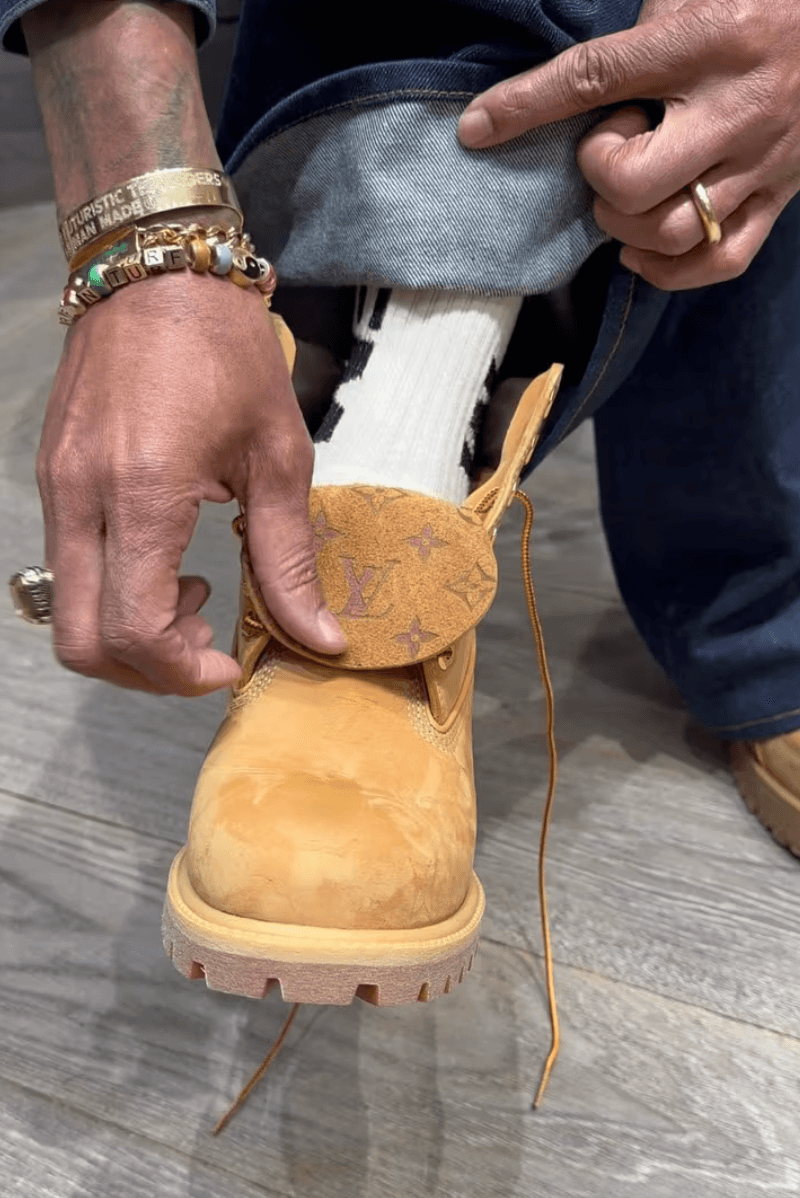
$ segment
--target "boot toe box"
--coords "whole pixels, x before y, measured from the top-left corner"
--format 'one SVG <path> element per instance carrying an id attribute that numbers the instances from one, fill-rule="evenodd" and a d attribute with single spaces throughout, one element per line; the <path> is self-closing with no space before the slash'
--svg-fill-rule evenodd
<path id="1" fill-rule="evenodd" d="M 474 828 L 467 808 L 436 802 L 444 779 L 429 779 L 429 799 L 419 790 L 411 797 L 404 788 L 372 790 L 350 778 L 227 770 L 222 776 L 210 770 L 199 784 L 209 792 L 197 805 L 189 836 L 188 868 L 190 880 L 201 898 L 214 908 L 239 916 L 278 923 L 353 929 L 415 928 L 436 923 L 452 916 L 463 902 L 471 876 Z"/>

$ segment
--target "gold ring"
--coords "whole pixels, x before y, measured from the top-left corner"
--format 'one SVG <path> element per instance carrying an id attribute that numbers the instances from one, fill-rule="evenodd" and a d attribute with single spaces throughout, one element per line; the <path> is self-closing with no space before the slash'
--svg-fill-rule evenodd
<path id="1" fill-rule="evenodd" d="M 718 244 L 722 237 L 722 232 L 707 189 L 701 181 L 698 180 L 691 184 L 689 191 L 703 226 L 704 232 L 707 240 L 710 245 Z"/>

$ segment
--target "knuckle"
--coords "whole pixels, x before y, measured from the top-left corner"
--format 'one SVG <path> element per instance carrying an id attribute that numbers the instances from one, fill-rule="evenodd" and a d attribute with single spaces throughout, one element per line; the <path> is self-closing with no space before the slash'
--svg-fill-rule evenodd
<path id="1" fill-rule="evenodd" d="M 53 638 L 53 652 L 58 662 L 68 670 L 89 677 L 96 677 L 102 674 L 105 664 L 105 657 L 99 644 L 96 640 L 84 637 L 79 637 L 62 631 L 55 634 Z"/>
<path id="2" fill-rule="evenodd" d="M 35 473 L 39 491 L 43 494 L 49 490 L 49 461 L 46 455 L 40 451 L 37 455 L 35 465 Z"/>
<path id="3" fill-rule="evenodd" d="M 168 498 L 171 502 L 175 497 L 174 492 L 177 481 L 174 461 L 156 460 L 145 456 L 115 453 L 105 462 L 102 472 L 102 490 L 114 500 L 134 499 L 138 508 L 148 501 L 155 503 Z"/>
<path id="4" fill-rule="evenodd" d="M 699 238 L 693 234 L 686 221 L 673 217 L 672 219 L 665 221 L 658 233 L 658 251 L 668 257 L 679 257 L 691 250 L 697 243 Z"/>
<path id="5" fill-rule="evenodd" d="M 100 634 L 102 645 L 106 653 L 110 656 L 123 660 L 131 655 L 147 651 L 148 647 L 152 647 L 153 637 L 132 624 L 123 621 L 115 617 L 106 617 L 101 621 Z"/>
<path id="6" fill-rule="evenodd" d="M 738 0 L 735 6 L 724 0 L 715 0 L 704 7 L 699 6 L 691 9 L 685 14 L 687 32 L 712 50 L 722 46 L 730 60 L 743 66 L 758 61 L 765 48 L 765 35 L 769 39 L 769 23 L 764 21 L 763 0 Z"/>
<path id="7" fill-rule="evenodd" d="M 720 254 L 715 272 L 715 281 L 730 281 L 743 275 L 748 268 L 754 255 L 742 247 L 733 247 Z"/>
<path id="8" fill-rule="evenodd" d="M 505 84 L 497 88 L 493 96 L 493 118 L 500 123 L 508 122 L 513 123 L 517 121 L 527 113 L 530 107 L 530 84 L 523 78 Z"/>
<path id="9" fill-rule="evenodd" d="M 632 152 L 629 145 L 605 150 L 592 165 L 593 182 L 597 191 L 610 209 L 623 216 L 637 216 L 647 210 L 648 206 L 645 190 L 646 180 L 643 176 L 643 165 L 638 156 Z"/>
<path id="10" fill-rule="evenodd" d="M 85 470 L 75 454 L 63 449 L 56 449 L 49 452 L 40 452 L 36 461 L 36 474 L 40 489 L 49 492 L 63 493 L 74 491 L 85 485 Z"/>
<path id="11" fill-rule="evenodd" d="M 630 165 L 620 162 L 610 163 L 608 174 L 608 182 L 606 192 L 610 203 L 618 212 L 625 216 L 635 216 L 640 215 L 643 209 L 641 174 L 635 174 Z"/>
<path id="12" fill-rule="evenodd" d="M 313 538 L 310 527 L 307 535 L 301 526 L 290 528 L 287 523 L 278 529 L 278 534 L 269 546 L 264 548 L 262 557 L 257 564 L 259 581 L 263 589 L 271 594 L 299 595 L 318 585 L 319 581 Z"/>
<path id="13" fill-rule="evenodd" d="M 268 472 L 275 486 L 280 490 L 291 495 L 306 495 L 309 487 L 314 465 L 314 447 L 308 436 L 297 437 L 288 433 L 271 437 L 268 454 Z"/>
<path id="14" fill-rule="evenodd" d="M 281 555 L 275 563 L 283 585 L 287 591 L 292 592 L 302 591 L 317 584 L 319 577 L 312 545 L 310 539 L 308 543 L 294 545 Z"/>
<path id="15" fill-rule="evenodd" d="M 577 44 L 572 51 L 556 59 L 558 77 L 565 95 L 573 97 L 588 110 L 601 106 L 620 79 L 620 70 L 615 51 L 607 46 L 600 48 L 594 40 Z"/>

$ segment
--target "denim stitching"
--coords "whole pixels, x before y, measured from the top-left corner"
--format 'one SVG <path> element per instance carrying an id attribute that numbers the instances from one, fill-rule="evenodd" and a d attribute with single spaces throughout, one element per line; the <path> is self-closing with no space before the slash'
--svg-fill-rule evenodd
<path id="1" fill-rule="evenodd" d="M 623 313 L 621 325 L 615 342 L 608 355 L 600 365 L 598 375 L 561 436 L 559 442 L 564 440 L 573 429 L 581 413 L 602 382 L 610 366 L 620 347 L 632 307 L 634 294 L 637 282 L 637 275 L 632 277 L 625 309 Z"/>
<path id="2" fill-rule="evenodd" d="M 722 726 L 708 726 L 708 731 L 715 732 L 738 731 L 746 728 L 764 724 L 773 723 L 790 716 L 800 715 L 800 708 L 796 708 L 774 715 L 746 721 L 738 724 Z"/>

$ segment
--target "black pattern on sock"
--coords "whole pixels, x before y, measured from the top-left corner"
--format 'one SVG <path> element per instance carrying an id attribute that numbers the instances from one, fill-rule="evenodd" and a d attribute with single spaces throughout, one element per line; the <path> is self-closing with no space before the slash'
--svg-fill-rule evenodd
<path id="1" fill-rule="evenodd" d="M 483 385 L 486 392 L 486 400 L 490 399 L 497 385 L 498 367 L 496 359 L 492 357 L 486 378 Z"/>
<path id="2" fill-rule="evenodd" d="M 481 392 L 472 414 L 467 432 L 467 437 L 462 447 L 460 464 L 469 479 L 471 478 L 476 458 L 479 451 L 483 429 L 488 409 L 489 401 L 497 383 L 498 369 L 496 360 L 492 358 Z"/>
<path id="3" fill-rule="evenodd" d="M 472 477 L 473 468 L 480 443 L 482 430 L 488 408 L 488 397 L 482 393 L 473 410 L 467 433 L 467 437 L 463 443 L 460 460 L 460 464 L 468 478 Z"/>
<path id="4" fill-rule="evenodd" d="M 362 377 L 375 343 L 355 338 L 353 342 L 352 348 L 341 378 L 340 385 Z"/>
<path id="5" fill-rule="evenodd" d="M 391 295 L 391 288 L 382 288 L 378 290 L 376 299 L 372 314 L 369 321 L 368 329 L 377 331 L 381 328 Z"/>
<path id="6" fill-rule="evenodd" d="M 313 443 L 324 442 L 329 442 L 335 429 L 339 422 L 344 412 L 344 407 L 334 398 L 319 428 L 313 438 Z"/>

